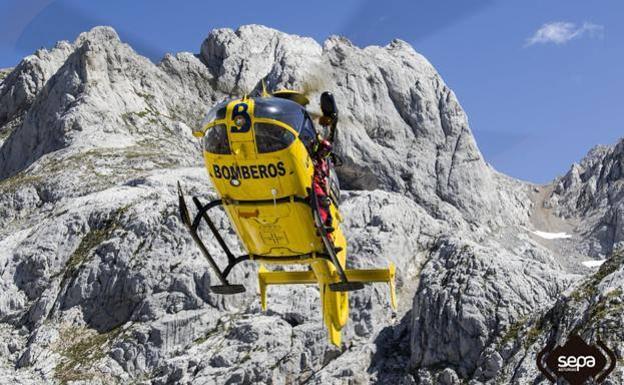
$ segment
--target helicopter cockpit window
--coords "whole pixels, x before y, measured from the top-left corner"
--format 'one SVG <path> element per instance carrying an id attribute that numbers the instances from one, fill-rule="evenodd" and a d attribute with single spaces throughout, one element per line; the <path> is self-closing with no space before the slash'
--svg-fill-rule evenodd
<path id="1" fill-rule="evenodd" d="M 230 154 L 230 149 L 226 126 L 222 124 L 218 124 L 208 129 L 205 134 L 203 140 L 203 144 L 204 150 L 210 153 L 217 154 Z"/>
<path id="2" fill-rule="evenodd" d="M 295 137 L 291 132 L 284 128 L 270 123 L 263 123 L 257 122 L 254 128 L 257 148 L 259 153 L 268 153 L 278 151 L 286 148 L 294 141 Z"/>
<path id="3" fill-rule="evenodd" d="M 228 102 L 224 101 L 216 105 L 212 108 L 209 111 L 206 115 L 202 123 L 202 127 L 209 123 L 213 122 L 212 121 L 225 118 L 226 110 Z"/>
<path id="4" fill-rule="evenodd" d="M 310 118 L 307 113 L 305 113 L 304 120 L 299 133 L 299 137 L 309 151 L 314 148 L 314 144 L 316 140 L 316 131 L 312 122 Z"/>
<path id="5" fill-rule="evenodd" d="M 264 98 L 259 98 L 255 99 L 254 113 L 255 117 L 268 118 L 277 120 L 287 124 L 295 130 L 298 131 L 303 123 L 304 116 L 302 107 L 293 101 L 285 99 L 273 97 L 268 97 Z"/>

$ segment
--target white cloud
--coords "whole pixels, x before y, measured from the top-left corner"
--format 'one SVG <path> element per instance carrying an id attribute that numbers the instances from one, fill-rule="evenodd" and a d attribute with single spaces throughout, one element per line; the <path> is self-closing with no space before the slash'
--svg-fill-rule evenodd
<path id="1" fill-rule="evenodd" d="M 544 24 L 535 32 L 533 36 L 527 39 L 525 46 L 530 46 L 536 44 L 541 44 L 552 43 L 562 45 L 573 39 L 585 36 L 596 38 L 602 38 L 604 33 L 604 27 L 601 25 L 585 22 L 579 26 L 571 22 L 552 22 Z"/>

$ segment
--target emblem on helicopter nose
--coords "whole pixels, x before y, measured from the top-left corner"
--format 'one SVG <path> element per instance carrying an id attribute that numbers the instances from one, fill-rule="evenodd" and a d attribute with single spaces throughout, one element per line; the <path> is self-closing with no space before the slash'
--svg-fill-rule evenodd
<path id="1" fill-rule="evenodd" d="M 248 111 L 248 105 L 245 103 L 238 103 L 233 107 L 232 112 L 232 119 L 236 125 L 231 128 L 231 133 L 244 133 L 249 131 L 251 127 L 251 120 Z"/>

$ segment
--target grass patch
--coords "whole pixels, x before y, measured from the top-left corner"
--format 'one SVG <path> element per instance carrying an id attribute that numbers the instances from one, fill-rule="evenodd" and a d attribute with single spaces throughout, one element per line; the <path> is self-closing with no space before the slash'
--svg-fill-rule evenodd
<path id="1" fill-rule="evenodd" d="M 56 350 L 62 357 L 59 364 L 55 368 L 54 378 L 62 384 L 66 384 L 73 381 L 86 381 L 105 375 L 95 368 L 96 363 L 107 356 L 110 350 L 113 341 L 123 332 L 120 326 L 107 332 L 102 333 L 98 333 L 94 330 L 81 327 L 70 326 L 61 329 L 59 339 L 59 345 Z"/>
<path id="2" fill-rule="evenodd" d="M 623 292 L 621 288 L 619 288 L 610 292 L 606 295 L 602 297 L 589 308 L 587 321 L 582 323 L 575 328 L 575 332 L 579 333 L 579 332 L 587 330 L 592 330 L 596 329 L 596 324 L 597 324 L 611 316 L 621 314 L 624 310 Z M 584 328 L 580 326 L 584 324 Z"/>
<path id="3" fill-rule="evenodd" d="M 115 230 L 119 228 L 119 221 L 128 208 L 128 206 L 124 206 L 115 211 L 111 217 L 106 220 L 100 228 L 93 229 L 84 236 L 76 249 L 65 264 L 64 280 L 76 274 L 80 268 L 89 258 L 92 254 L 93 250 L 102 243 L 110 238 Z"/>
<path id="4" fill-rule="evenodd" d="M 108 223 L 103 229 L 95 229 L 86 234 L 77 248 L 71 256 L 66 264 L 66 271 L 70 274 L 76 272 L 79 268 L 87 259 L 91 251 L 92 250 L 106 240 L 112 231 L 114 226 Z"/>
<path id="5" fill-rule="evenodd" d="M 524 317 L 510 325 L 506 332 L 501 339 L 500 346 L 502 346 L 509 342 L 517 339 L 521 330 L 522 330 L 527 321 L 527 317 Z"/>
<path id="6" fill-rule="evenodd" d="M 155 99 L 155 96 L 151 94 L 143 93 L 135 89 L 135 93 L 142 98 L 147 102 L 145 103 L 149 105 L 149 102 Z"/>
<path id="7" fill-rule="evenodd" d="M 597 287 L 603 279 L 617 270 L 621 266 L 624 264 L 624 250 L 620 250 L 615 252 L 600 266 L 599 270 L 580 286 L 571 293 L 570 297 L 573 301 L 578 302 L 586 299 L 588 300 L 598 294 Z"/>
<path id="8" fill-rule="evenodd" d="M 38 175 L 30 175 L 23 171 L 8 178 L 4 179 L 0 181 L 0 190 L 4 190 L 6 192 L 15 190 L 19 187 L 23 186 L 27 184 L 34 184 L 42 181 L 42 177 Z"/>
<path id="9" fill-rule="evenodd" d="M 539 336 L 543 331 L 542 327 L 538 324 L 530 328 L 526 334 L 525 340 L 524 343 L 524 347 L 527 348 L 532 345 L 536 342 Z"/>
<path id="10" fill-rule="evenodd" d="M 0 141 L 3 141 L 9 137 L 12 131 L 10 129 L 6 128 L 2 129 L 0 127 Z"/>
<path id="11" fill-rule="evenodd" d="M 537 319 L 532 319 L 528 316 L 524 316 L 509 327 L 506 332 L 501 338 L 500 342 L 497 344 L 499 348 L 503 346 L 509 342 L 522 340 L 522 344 L 525 349 L 532 345 L 543 331 L 546 322 L 544 318 Z"/>
<path id="12" fill-rule="evenodd" d="M 227 325 L 228 321 L 231 322 L 231 320 L 224 322 L 220 319 L 219 318 L 215 327 L 193 341 L 193 344 L 198 345 L 199 345 L 205 342 L 210 338 L 218 334 L 228 330 Z"/>

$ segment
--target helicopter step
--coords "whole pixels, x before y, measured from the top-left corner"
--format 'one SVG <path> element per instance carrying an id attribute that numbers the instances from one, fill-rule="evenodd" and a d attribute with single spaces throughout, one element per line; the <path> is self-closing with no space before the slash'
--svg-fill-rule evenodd
<path id="1" fill-rule="evenodd" d="M 329 287 L 331 291 L 338 292 L 344 292 L 355 291 L 360 290 L 364 288 L 364 284 L 361 282 L 352 282 L 348 281 L 350 282 L 340 282 L 329 284 Z"/>
<path id="2" fill-rule="evenodd" d="M 246 290 L 244 286 L 236 284 L 237 285 L 233 285 L 229 284 L 231 285 L 218 285 L 210 286 L 211 291 L 217 294 L 227 295 L 232 294 L 237 294 L 245 292 Z"/>

